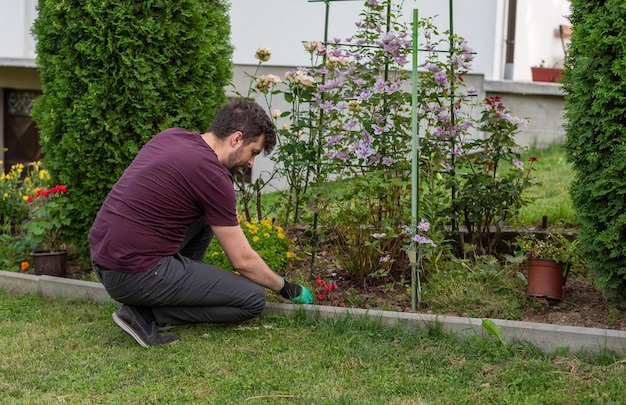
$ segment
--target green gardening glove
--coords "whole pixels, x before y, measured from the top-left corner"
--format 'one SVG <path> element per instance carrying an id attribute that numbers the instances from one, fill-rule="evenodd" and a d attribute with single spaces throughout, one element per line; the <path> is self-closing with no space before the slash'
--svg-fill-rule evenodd
<path id="1" fill-rule="evenodd" d="M 281 296 L 293 302 L 301 304 L 313 304 L 314 300 L 312 294 L 309 289 L 304 286 L 288 282 L 283 279 L 283 287 L 278 292 Z"/>

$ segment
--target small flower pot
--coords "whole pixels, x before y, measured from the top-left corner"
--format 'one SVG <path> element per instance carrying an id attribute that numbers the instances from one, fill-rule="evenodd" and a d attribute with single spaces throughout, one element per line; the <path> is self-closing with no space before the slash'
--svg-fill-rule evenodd
<path id="1" fill-rule="evenodd" d="M 54 252 L 46 251 L 37 251 L 30 253 L 33 260 L 34 271 L 35 275 L 47 275 L 59 277 L 66 277 L 67 273 L 67 251 L 58 251 Z"/>
<path id="2" fill-rule="evenodd" d="M 565 264 L 556 262 L 552 260 L 542 259 L 527 259 L 527 293 L 532 296 L 541 297 L 545 297 L 558 300 L 562 300 L 566 282 L 566 278 L 563 273 Z"/>
<path id="3" fill-rule="evenodd" d="M 533 81 L 544 82 L 557 82 L 560 80 L 563 70 L 558 68 L 549 68 L 531 67 L 532 79 Z"/>

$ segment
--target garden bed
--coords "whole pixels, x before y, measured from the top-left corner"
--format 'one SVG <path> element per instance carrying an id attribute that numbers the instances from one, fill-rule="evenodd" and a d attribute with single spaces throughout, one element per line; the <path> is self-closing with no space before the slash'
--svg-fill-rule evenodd
<path id="1" fill-rule="evenodd" d="M 596 286 L 588 279 L 570 278 L 567 282 L 563 301 L 540 298 L 531 298 L 531 304 L 521 318 L 513 320 L 569 326 L 591 327 L 604 329 L 626 330 L 626 312 L 612 309 Z M 327 299 L 315 303 L 324 305 L 407 312 L 411 312 L 411 303 L 410 286 L 397 283 L 388 283 L 384 285 L 376 285 L 372 283 L 358 283 L 352 280 L 348 274 L 342 271 L 332 254 L 326 248 L 321 248 L 315 255 L 315 270 L 311 279 L 308 283 L 312 290 L 316 288 L 314 279 L 319 276 L 326 280 L 332 279 L 337 282 L 338 289 L 331 292 Z M 302 259 L 292 262 L 284 275 L 288 280 L 300 280 L 311 277 L 310 264 L 310 255 L 301 251 L 298 256 Z M 96 281 L 91 271 L 71 261 L 68 268 L 68 277 Z M 428 308 L 428 303 L 424 302 L 418 312 L 431 314 L 436 313 Z M 447 313 L 441 315 L 469 316 L 463 313 Z M 270 295 L 269 299 L 278 300 Z"/>
<path id="2" fill-rule="evenodd" d="M 513 320 L 571 326 L 590 327 L 603 329 L 626 330 L 626 311 L 612 308 L 591 280 L 584 278 L 568 278 L 563 300 L 559 301 L 545 298 L 529 298 L 530 304 L 521 318 Z M 351 280 L 349 276 L 340 270 L 335 258 L 324 248 L 316 253 L 314 277 L 321 276 L 326 279 L 332 278 L 337 281 L 338 289 L 332 292 L 326 300 L 317 303 L 323 305 L 341 306 L 394 311 L 410 312 L 412 304 L 409 285 L 394 284 L 376 285 L 369 283 L 357 283 Z M 308 261 L 304 260 L 292 263 L 285 277 L 295 279 L 310 275 L 310 255 Z M 418 312 L 433 314 L 434 312 L 428 309 L 428 303 L 424 302 Z M 469 316 L 464 313 L 447 313 L 442 315 Z"/>

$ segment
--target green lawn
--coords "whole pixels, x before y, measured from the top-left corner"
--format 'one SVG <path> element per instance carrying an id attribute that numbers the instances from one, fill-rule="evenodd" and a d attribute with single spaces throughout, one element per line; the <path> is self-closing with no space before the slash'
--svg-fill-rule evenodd
<path id="1" fill-rule="evenodd" d="M 196 404 L 495 404 L 626 403 L 625 360 L 606 353 L 598 353 L 583 357 L 545 355 L 532 346 L 521 344 L 506 348 L 495 341 L 476 338 L 462 342 L 435 329 L 410 331 L 352 319 L 308 319 L 304 316 L 265 316 L 245 324 L 228 326 L 202 325 L 175 328 L 182 341 L 172 346 L 143 349 L 113 324 L 110 316 L 117 306 L 83 301 L 52 300 L 31 295 L 13 296 L 0 288 L 0 402 L 4 404 Z"/>
<path id="2" fill-rule="evenodd" d="M 549 226 L 557 226 L 574 227 L 578 224 L 569 194 L 569 187 L 574 178 L 574 173 L 570 165 L 566 160 L 565 151 L 562 144 L 555 144 L 545 148 L 531 150 L 523 155 L 526 166 L 530 156 L 536 156 L 538 159 L 534 166 L 537 170 L 533 172 L 532 178 L 541 183 L 527 190 L 527 196 L 533 201 L 520 210 L 520 223 L 527 226 L 537 226 L 541 224 L 543 215 L 547 216 Z"/>

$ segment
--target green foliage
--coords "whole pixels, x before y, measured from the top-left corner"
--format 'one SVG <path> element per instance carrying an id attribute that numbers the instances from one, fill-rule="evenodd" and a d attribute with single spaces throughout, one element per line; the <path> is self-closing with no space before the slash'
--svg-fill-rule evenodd
<path id="1" fill-rule="evenodd" d="M 408 186 L 404 180 L 390 178 L 383 173 L 372 172 L 371 175 L 354 177 L 348 181 L 342 181 L 340 187 L 326 187 L 317 200 L 321 216 L 327 224 L 327 230 L 333 240 L 329 246 L 341 265 L 358 281 L 362 281 L 369 276 L 388 276 L 395 264 L 405 264 L 403 248 L 409 239 L 408 235 L 403 235 L 400 221 L 407 218 L 410 203 L 407 199 Z"/>
<path id="2" fill-rule="evenodd" d="M 504 339 L 501 327 L 493 321 L 489 319 L 482 319 L 482 325 L 488 335 L 496 337 L 503 346 L 508 346 Z"/>
<path id="3" fill-rule="evenodd" d="M 247 221 L 241 222 L 241 227 L 252 248 L 260 255 L 268 266 L 273 270 L 278 272 L 286 269 L 289 260 L 294 254 L 289 250 L 292 243 L 286 236 L 283 229 L 280 226 L 273 224 L 272 220 L 266 219 L 259 222 L 255 221 Z M 234 268 L 223 250 L 216 239 L 214 238 L 209 245 L 204 258 L 205 263 L 225 269 L 234 270 Z"/>
<path id="4" fill-rule="evenodd" d="M 227 101 L 223 89 L 231 78 L 232 64 L 230 60 L 232 48 L 228 42 L 230 29 L 226 3 L 221 0 L 203 1 L 199 0 L 135 2 L 80 0 L 40 0 L 37 7 L 38 13 L 33 29 L 37 42 L 37 60 L 42 82 L 43 96 L 36 100 L 31 114 L 39 126 L 45 165 L 52 175 L 54 182 L 67 185 L 71 190 L 72 224 L 67 233 L 73 243 L 86 254 L 86 236 L 93 220 L 107 193 L 146 141 L 160 131 L 169 127 L 180 126 L 199 131 L 206 130 L 214 114 Z"/>
<path id="5" fill-rule="evenodd" d="M 16 272 L 28 270 L 28 264 L 27 260 L 28 254 L 26 249 L 27 247 L 23 238 L 14 235 L 10 225 L 8 223 L 4 224 L 0 224 L 0 270 L 4 270 Z"/>
<path id="6" fill-rule="evenodd" d="M 71 211 L 72 207 L 67 194 L 67 187 L 61 185 L 57 185 L 49 189 L 43 190 L 37 190 L 34 196 L 29 196 L 27 200 L 30 208 L 30 214 L 27 222 L 25 226 L 26 232 L 26 237 L 30 243 L 34 244 L 35 249 L 55 252 L 61 250 L 62 246 L 62 231 L 71 224 L 71 218 L 67 215 Z"/>
<path id="7" fill-rule="evenodd" d="M 574 28 L 563 79 L 563 87 L 565 92 L 566 148 L 576 177 L 571 188 L 572 202 L 579 215 L 581 248 L 588 254 L 590 274 L 605 297 L 621 308 L 626 308 L 626 175 L 626 127 L 624 123 L 624 109 L 626 101 L 626 32 L 621 28 L 626 17 L 626 10 L 622 1 L 617 0 L 601 1 L 572 0 L 572 10 L 571 21 Z"/>
<path id="8" fill-rule="evenodd" d="M 469 241 L 475 243 L 480 254 L 493 254 L 500 235 L 500 224 L 510 221 L 527 202 L 525 198 L 525 191 L 534 184 L 530 177 L 536 157 L 530 157 L 528 166 L 524 168 L 519 149 L 514 139 L 525 121 L 511 116 L 498 95 L 486 99 L 479 125 L 479 129 L 489 136 L 484 138 L 467 141 L 459 145 L 460 152 L 455 169 L 459 171 L 458 177 L 452 179 L 453 187 L 458 187 L 458 194 L 453 201 L 452 215 L 460 220 L 469 233 Z"/>

